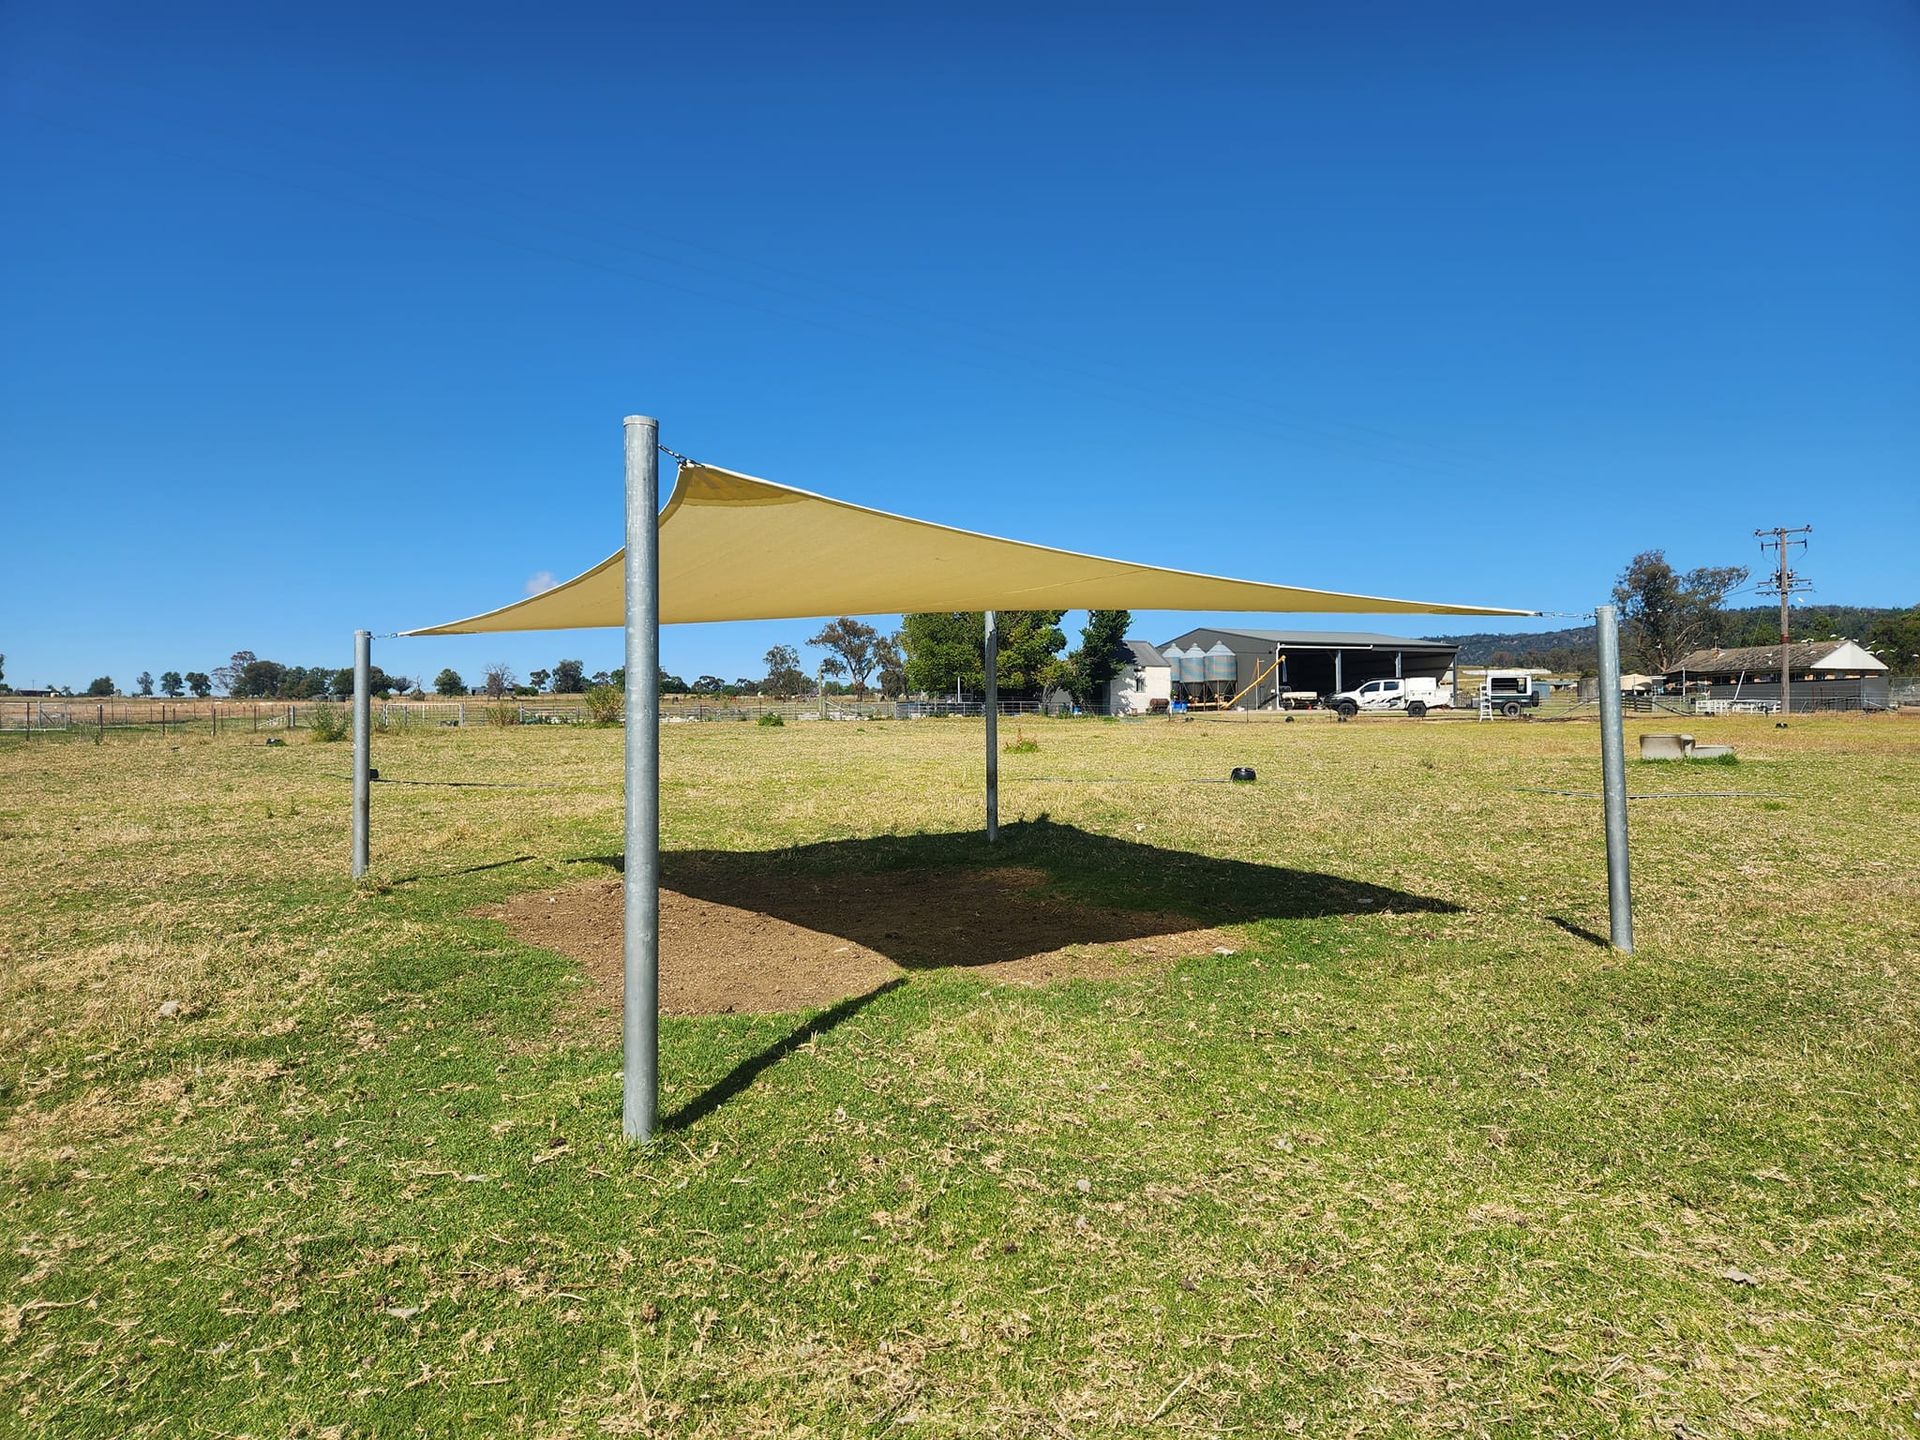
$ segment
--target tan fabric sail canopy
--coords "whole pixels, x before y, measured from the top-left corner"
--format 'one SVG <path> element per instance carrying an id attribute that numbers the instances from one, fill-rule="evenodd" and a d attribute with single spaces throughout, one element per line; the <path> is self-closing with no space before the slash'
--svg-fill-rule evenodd
<path id="1" fill-rule="evenodd" d="M 669 623 L 1004 609 L 1103 609 L 1524 615 L 1526 610 L 1386 598 L 1224 578 L 1108 559 L 995 537 L 889 514 L 702 464 L 685 464 L 660 519 L 660 619 Z M 501 609 L 407 634 L 440 635 L 621 626 L 625 620 L 622 551 L 571 581 Z"/>

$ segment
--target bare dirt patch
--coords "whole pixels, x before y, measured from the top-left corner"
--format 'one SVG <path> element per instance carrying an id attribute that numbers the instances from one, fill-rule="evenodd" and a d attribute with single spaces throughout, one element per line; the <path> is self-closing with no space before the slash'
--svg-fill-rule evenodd
<path id="1" fill-rule="evenodd" d="M 1218 929 L 1195 928 L 1189 918 L 1084 905 L 1045 893 L 1046 875 L 1036 870 L 1005 868 L 987 871 L 927 870 L 848 875 L 694 873 L 661 891 L 661 1007 L 669 1014 L 773 1013 L 822 1007 L 869 991 L 909 970 L 963 968 L 993 983 L 1039 985 L 1066 978 L 1111 979 L 1237 943 Z M 619 1011 L 622 979 L 621 880 L 602 877 L 550 893 L 523 895 L 480 913 L 502 921 L 520 939 L 577 959 L 591 983 L 581 1002 L 584 1014 L 612 1017 Z"/>

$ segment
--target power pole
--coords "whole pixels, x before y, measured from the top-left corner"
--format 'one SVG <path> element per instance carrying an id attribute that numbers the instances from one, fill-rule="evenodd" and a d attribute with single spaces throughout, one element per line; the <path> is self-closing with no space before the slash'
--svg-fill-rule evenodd
<path id="1" fill-rule="evenodd" d="M 1781 709 L 1783 726 L 1791 720 L 1790 689 L 1790 603 L 1792 595 L 1812 590 L 1812 582 L 1797 575 L 1788 563 L 1791 549 L 1796 546 L 1804 550 L 1809 541 L 1790 537 L 1811 534 L 1812 526 L 1774 527 L 1754 531 L 1763 552 L 1772 548 L 1777 554 L 1777 570 L 1774 577 L 1759 586 L 1761 592 L 1778 594 L 1780 608 L 1781 660 Z"/>

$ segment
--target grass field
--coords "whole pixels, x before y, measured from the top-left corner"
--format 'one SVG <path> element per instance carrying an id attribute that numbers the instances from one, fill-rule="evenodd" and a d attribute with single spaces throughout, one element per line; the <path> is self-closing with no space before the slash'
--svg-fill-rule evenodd
<path id="1" fill-rule="evenodd" d="M 470 913 L 509 895 L 602 874 L 619 849 L 619 732 L 553 727 L 380 736 L 375 762 L 389 779 L 487 783 L 376 786 L 374 884 L 346 882 L 346 746 L 141 736 L 0 742 L 0 1434 L 85 1436 L 737 1435 L 1879 1435 L 1920 1433 L 1920 722 L 1841 717 L 1693 723 L 1741 749 L 1737 766 L 1629 766 L 1634 790 L 1761 791 L 1750 798 L 1647 800 L 1632 807 L 1639 954 L 1607 951 L 1599 804 L 1520 788 L 1598 789 L 1593 725 L 1023 723 L 1038 749 L 1003 758 L 1005 843 L 980 841 L 978 722 L 666 726 L 668 881 L 676 853 L 731 851 L 764 871 L 1030 865 L 1067 897 L 1184 913 L 1235 935 L 1239 949 L 1108 982 L 1017 989 L 939 968 L 821 1015 L 671 1019 L 662 1025 L 665 1139 L 644 1151 L 618 1142 L 618 1042 L 555 1025 L 579 985 L 575 966 Z M 1256 785 L 1186 784 L 1239 763 L 1259 768 Z"/>

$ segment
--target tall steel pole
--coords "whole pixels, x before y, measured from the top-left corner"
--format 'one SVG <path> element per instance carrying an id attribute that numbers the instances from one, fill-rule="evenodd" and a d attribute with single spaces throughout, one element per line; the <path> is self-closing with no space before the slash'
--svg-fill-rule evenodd
<path id="1" fill-rule="evenodd" d="M 353 712 L 352 841 L 352 878 L 357 879 L 364 875 L 369 866 L 370 834 L 370 632 L 364 629 L 355 631 Z"/>
<path id="2" fill-rule="evenodd" d="M 1627 954 L 1634 951 L 1630 886 L 1627 811 L 1617 613 L 1614 605 L 1601 605 L 1596 611 L 1598 645 L 1604 800 L 1611 944 Z"/>
<path id="3" fill-rule="evenodd" d="M 656 1127 L 658 1087 L 659 748 L 659 708 L 658 423 L 650 417 L 630 416 L 624 420 L 626 492 L 625 611 L 625 701 L 624 1038 L 623 1134 L 631 1140 L 651 1139 Z"/>
<path id="4" fill-rule="evenodd" d="M 996 612 L 990 610 L 984 613 L 985 729 L 986 759 L 986 835 L 989 843 L 996 843 L 998 834 L 998 768 L 997 715 L 998 695 L 997 672 L 998 645 Z"/>

